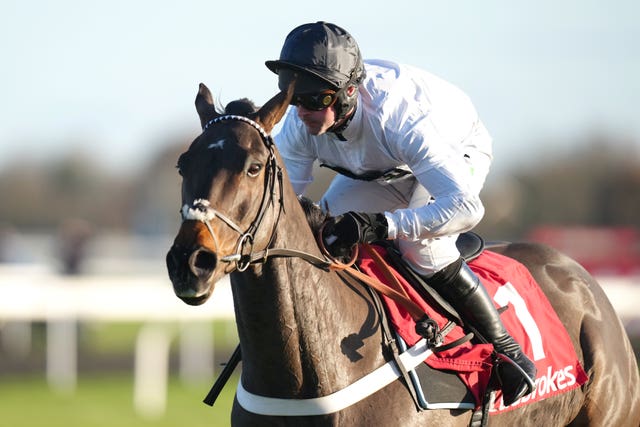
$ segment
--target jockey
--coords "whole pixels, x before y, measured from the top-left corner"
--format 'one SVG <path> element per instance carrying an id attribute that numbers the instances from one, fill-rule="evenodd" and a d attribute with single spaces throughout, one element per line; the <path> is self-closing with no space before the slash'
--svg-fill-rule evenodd
<path id="1" fill-rule="evenodd" d="M 478 278 L 462 259 L 456 245 L 458 235 L 473 228 L 483 218 L 484 208 L 479 197 L 492 160 L 492 140 L 467 95 L 451 84 L 420 69 L 383 60 L 363 61 L 358 45 L 351 35 L 339 26 L 323 22 L 303 24 L 292 30 L 286 38 L 278 60 L 266 61 L 266 66 L 278 76 L 279 89 L 285 90 L 295 81 L 292 105 L 275 140 L 286 166 L 290 180 L 297 194 L 302 194 L 311 181 L 314 160 L 338 172 L 320 202 L 322 208 L 336 216 L 324 228 L 322 237 L 329 252 L 337 257 L 349 253 L 355 244 L 394 239 L 406 263 L 419 274 L 495 347 L 496 352 L 509 357 L 533 382 L 536 374 L 535 366 L 505 329 L 492 300 Z M 505 403 L 510 404 L 533 390 L 519 369 L 510 363 L 501 363 L 498 367 Z"/>

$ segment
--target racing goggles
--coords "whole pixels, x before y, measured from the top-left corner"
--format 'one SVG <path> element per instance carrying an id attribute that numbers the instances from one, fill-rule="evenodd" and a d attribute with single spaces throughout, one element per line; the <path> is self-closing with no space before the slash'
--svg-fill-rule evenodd
<path id="1" fill-rule="evenodd" d="M 330 107 L 334 105 L 339 95 L 339 90 L 338 92 L 328 89 L 318 93 L 308 94 L 294 94 L 291 104 L 295 106 L 301 106 L 307 110 L 320 111 Z"/>

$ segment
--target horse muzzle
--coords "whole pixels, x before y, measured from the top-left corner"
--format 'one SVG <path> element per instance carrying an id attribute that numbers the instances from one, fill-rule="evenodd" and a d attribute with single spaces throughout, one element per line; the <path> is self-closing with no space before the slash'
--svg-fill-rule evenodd
<path id="1" fill-rule="evenodd" d="M 210 296 L 215 286 L 214 275 L 218 261 L 217 255 L 211 251 L 203 247 L 199 247 L 192 251 L 188 251 L 181 247 L 174 244 L 168 252 L 166 258 L 167 270 L 174 289 L 175 294 L 186 303 L 192 305 L 199 305 L 204 303 Z"/>

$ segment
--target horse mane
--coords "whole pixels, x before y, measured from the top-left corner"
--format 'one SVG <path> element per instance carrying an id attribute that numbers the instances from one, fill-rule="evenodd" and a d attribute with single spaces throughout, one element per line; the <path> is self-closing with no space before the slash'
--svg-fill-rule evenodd
<path id="1" fill-rule="evenodd" d="M 301 206 L 302 207 L 309 225 L 312 230 L 314 236 L 317 236 L 323 223 L 331 216 L 322 210 L 320 206 L 308 198 L 303 196 L 299 196 L 298 199 Z"/>
<path id="2" fill-rule="evenodd" d="M 247 98 L 241 98 L 236 100 L 229 102 L 224 109 L 224 114 L 244 116 L 256 112 L 259 108 L 254 102 Z"/>

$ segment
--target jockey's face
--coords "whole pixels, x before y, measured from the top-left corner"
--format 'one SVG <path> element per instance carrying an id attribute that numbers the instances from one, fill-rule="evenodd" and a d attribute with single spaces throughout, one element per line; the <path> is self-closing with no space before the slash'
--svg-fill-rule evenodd
<path id="1" fill-rule="evenodd" d="M 297 105 L 297 112 L 298 116 L 305 125 L 308 131 L 312 135 L 321 135 L 327 132 L 334 124 L 336 120 L 336 114 L 333 106 L 319 110 L 310 110 L 301 105 Z"/>

